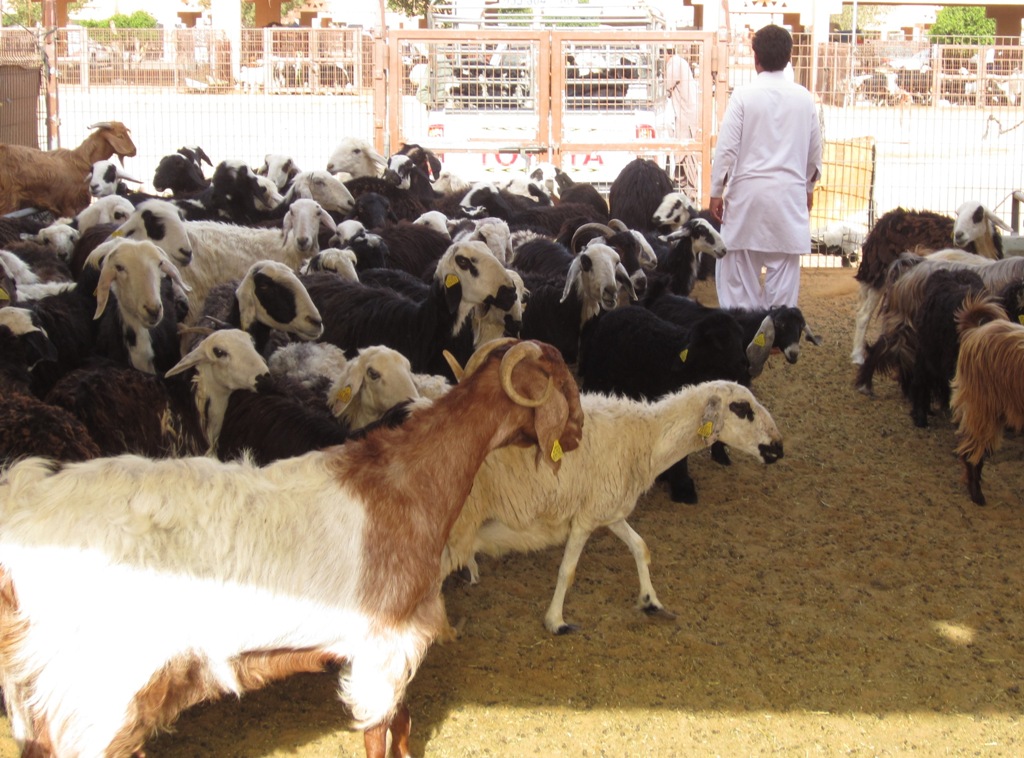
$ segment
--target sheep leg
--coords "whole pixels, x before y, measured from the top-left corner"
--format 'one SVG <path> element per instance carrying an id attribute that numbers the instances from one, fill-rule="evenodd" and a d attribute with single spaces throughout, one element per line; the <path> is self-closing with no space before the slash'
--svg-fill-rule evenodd
<path id="1" fill-rule="evenodd" d="M 727 466 L 731 465 L 731 461 L 726 444 L 720 441 L 715 441 L 711 447 L 711 454 L 712 460 L 721 465 Z"/>
<path id="2" fill-rule="evenodd" d="M 964 457 L 965 475 L 968 492 L 973 502 L 980 506 L 986 505 L 986 499 L 981 489 L 982 470 L 984 459 L 980 460 L 977 464 L 972 464 Z"/>
<path id="3" fill-rule="evenodd" d="M 856 317 L 853 341 L 853 349 L 851 355 L 851 362 L 858 365 L 863 364 L 866 354 L 866 336 L 868 324 L 879 303 L 881 296 L 881 291 L 872 287 L 866 283 L 861 283 L 859 295 L 859 305 Z"/>
<path id="4" fill-rule="evenodd" d="M 556 587 L 553 597 L 545 616 L 545 626 L 551 633 L 561 635 L 577 630 L 579 625 L 566 624 L 563 617 L 563 611 L 565 595 L 574 581 L 576 567 L 586 542 L 591 532 L 582 528 L 574 522 L 571 528 L 559 569 Z"/>
<path id="5" fill-rule="evenodd" d="M 624 520 L 620 520 L 608 525 L 609 530 L 625 543 L 630 550 L 635 560 L 638 572 L 640 587 L 638 607 L 648 615 L 670 620 L 676 618 L 675 614 L 666 610 L 658 598 L 652 584 L 649 573 L 650 553 L 642 537 Z"/>
<path id="6" fill-rule="evenodd" d="M 664 473 L 669 482 L 670 498 L 673 502 L 692 504 L 697 504 L 697 495 L 694 482 L 688 473 L 688 467 L 687 458 L 685 457 L 674 464 Z"/>

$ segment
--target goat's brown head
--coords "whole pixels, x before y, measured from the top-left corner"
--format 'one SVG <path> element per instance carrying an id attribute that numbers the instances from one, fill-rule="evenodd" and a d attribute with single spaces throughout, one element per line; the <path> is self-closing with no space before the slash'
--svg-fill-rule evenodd
<path id="1" fill-rule="evenodd" d="M 500 358 L 499 375 L 501 386 L 508 397 L 518 405 L 535 409 L 533 431 L 523 430 L 520 439 L 513 440 L 513 444 L 538 444 L 537 460 L 547 462 L 557 473 L 563 454 L 576 449 L 580 443 L 584 418 L 580 402 L 578 387 L 560 352 L 552 346 L 542 342 L 499 339 L 483 344 L 471 357 L 463 370 L 449 353 L 446 356 L 458 381 L 472 374 L 493 356 Z"/>
<path id="2" fill-rule="evenodd" d="M 105 140 L 113 154 L 117 155 L 122 165 L 124 157 L 132 157 L 136 155 L 137 149 L 130 137 L 130 131 L 126 125 L 118 121 L 111 121 L 107 122 L 99 122 L 88 127 L 97 130 L 94 134 Z"/>

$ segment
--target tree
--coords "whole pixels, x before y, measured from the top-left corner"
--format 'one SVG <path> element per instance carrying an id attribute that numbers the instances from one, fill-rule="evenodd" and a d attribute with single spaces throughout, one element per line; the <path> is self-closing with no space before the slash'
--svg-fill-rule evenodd
<path id="1" fill-rule="evenodd" d="M 953 6 L 943 8 L 938 11 L 935 22 L 929 30 L 928 35 L 931 42 L 939 44 L 989 44 L 993 42 L 996 23 L 994 19 L 987 18 L 985 8 L 978 6 L 971 7 Z"/>
<path id="2" fill-rule="evenodd" d="M 431 0 L 387 0 L 386 7 L 393 12 L 400 13 L 409 17 L 425 17 L 429 6 L 431 5 Z"/>
<path id="3" fill-rule="evenodd" d="M 2 26 L 20 26 L 31 27 L 42 23 L 43 3 L 36 0 L 0 0 L 0 16 L 2 16 Z M 70 2 L 68 6 L 69 13 L 73 13 L 85 5 L 85 2 Z"/>
<path id="4" fill-rule="evenodd" d="M 866 29 L 877 28 L 888 13 L 888 9 L 881 6 L 858 4 L 857 15 L 858 34 Z M 851 3 L 844 3 L 841 13 L 830 16 L 830 23 L 836 30 L 852 30 L 853 20 L 853 7 Z"/>
<path id="5" fill-rule="evenodd" d="M 151 29 L 156 28 L 158 23 L 155 17 L 144 11 L 137 11 L 129 15 L 123 14 L 115 14 L 108 19 L 90 20 L 78 20 L 74 22 L 84 27 L 93 28 L 108 28 L 112 26 L 119 29 L 142 28 Z"/>

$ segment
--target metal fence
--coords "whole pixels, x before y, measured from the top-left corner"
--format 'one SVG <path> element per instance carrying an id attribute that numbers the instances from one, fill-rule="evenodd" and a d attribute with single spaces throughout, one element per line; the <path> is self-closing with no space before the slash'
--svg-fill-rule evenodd
<path id="1" fill-rule="evenodd" d="M 384 38 L 360 29 L 245 29 L 235 50 L 222 31 L 203 29 L 161 30 L 60 29 L 55 36 L 59 147 L 77 146 L 94 122 L 119 119 L 130 126 L 139 151 L 127 169 L 147 180 L 161 157 L 186 144 L 200 144 L 214 159 L 235 158 L 259 165 L 266 153 L 289 153 L 301 168 L 321 168 L 342 137 L 361 136 L 386 153 L 411 140 L 442 153 L 472 181 L 549 159 L 579 179 L 606 182 L 615 160 L 641 155 L 657 158 L 704 204 L 715 135 L 730 92 L 756 76 L 747 40 L 723 44 L 703 33 L 556 28 L 392 31 Z M 797 34 L 793 62 L 795 79 L 816 93 L 826 147 L 825 172 L 816 200 L 814 230 L 856 242 L 878 215 L 898 205 L 950 212 L 967 199 L 977 199 L 1008 218 L 1011 193 L 1024 185 L 1024 77 L 1019 39 L 966 46 L 872 40 L 854 45 L 842 42 L 813 45 L 808 37 Z M 686 56 L 696 76 L 701 116 L 692 142 L 675 135 L 665 89 L 666 59 L 677 50 Z M 32 30 L 0 30 L 0 64 L 45 70 L 42 41 Z M 46 147 L 46 100 L 40 91 L 36 109 L 0 108 L 0 128 L 6 136 L 15 114 L 35 113 L 40 147 Z M 465 163 L 473 151 L 486 157 Z"/>

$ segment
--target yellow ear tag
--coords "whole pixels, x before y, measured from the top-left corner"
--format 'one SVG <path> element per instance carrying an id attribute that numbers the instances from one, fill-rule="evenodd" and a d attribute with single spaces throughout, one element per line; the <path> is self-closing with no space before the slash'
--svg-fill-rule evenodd
<path id="1" fill-rule="evenodd" d="M 119 229 L 117 229 L 110 233 L 111 238 L 112 237 L 120 237 L 124 236 L 124 232 Z"/>
<path id="2" fill-rule="evenodd" d="M 446 288 L 451 288 L 460 283 L 460 281 L 458 276 L 454 274 L 448 274 L 445 278 L 444 283 Z"/>
<path id="3" fill-rule="evenodd" d="M 347 404 L 351 400 L 352 394 L 352 389 L 350 385 L 348 385 L 338 390 L 336 396 L 336 400 L 342 403 Z"/>
<path id="4" fill-rule="evenodd" d="M 700 426 L 697 431 L 698 435 L 702 438 L 706 440 L 710 437 L 713 431 L 713 424 L 711 421 L 707 421 Z"/>
<path id="5" fill-rule="evenodd" d="M 4 288 L 0 288 L 0 301 L 10 301 L 10 296 L 8 292 Z"/>
<path id="6" fill-rule="evenodd" d="M 753 341 L 754 344 L 759 347 L 765 347 L 766 341 L 764 333 L 758 333 L 755 337 Z"/>
<path id="7" fill-rule="evenodd" d="M 1023 325 L 1024 325 L 1024 314 L 1021 314 L 1018 318 L 1019 322 Z"/>
<path id="8" fill-rule="evenodd" d="M 688 353 L 688 348 L 682 350 L 679 355 L 680 360 L 685 363 L 687 359 Z"/>
<path id="9" fill-rule="evenodd" d="M 559 441 L 555 439 L 551 452 L 550 456 L 553 462 L 557 462 L 561 460 L 563 456 L 563 451 Z"/>

